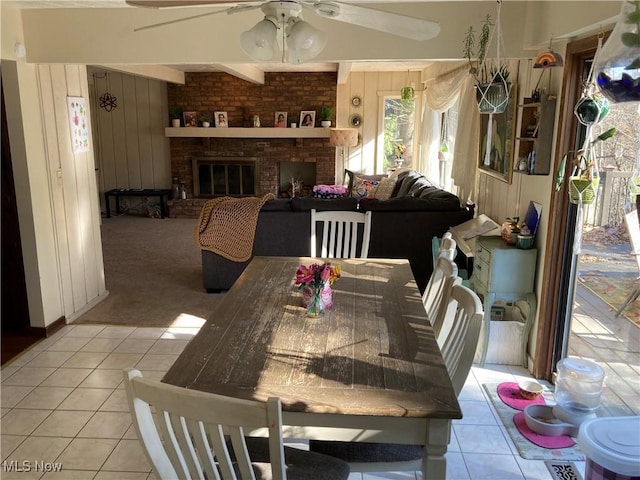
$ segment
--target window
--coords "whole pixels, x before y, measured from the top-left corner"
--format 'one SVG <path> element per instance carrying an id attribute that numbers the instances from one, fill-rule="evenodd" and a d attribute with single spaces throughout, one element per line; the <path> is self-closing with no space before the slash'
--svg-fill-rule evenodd
<path id="1" fill-rule="evenodd" d="M 414 161 L 414 148 L 413 143 L 414 135 L 415 99 L 407 100 L 402 100 L 399 95 L 388 95 L 383 97 L 383 145 L 381 159 L 379 154 L 378 165 L 382 165 L 382 168 L 378 167 L 378 170 L 387 171 L 398 166 L 415 168 Z"/>

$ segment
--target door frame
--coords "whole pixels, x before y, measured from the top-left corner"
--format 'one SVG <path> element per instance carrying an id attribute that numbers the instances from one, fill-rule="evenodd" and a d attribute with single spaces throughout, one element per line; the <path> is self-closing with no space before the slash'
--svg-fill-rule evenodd
<path id="1" fill-rule="evenodd" d="M 551 380 L 558 360 L 564 355 L 563 337 L 568 335 L 571 323 L 571 313 L 573 309 L 573 293 L 575 289 L 575 278 L 572 285 L 567 285 L 568 281 L 566 271 L 568 256 L 572 256 L 573 235 L 570 242 L 566 242 L 567 232 L 572 228 L 573 220 L 568 214 L 569 208 L 568 182 L 564 181 L 558 192 L 553 189 L 550 199 L 549 233 L 547 237 L 539 315 L 540 320 L 537 335 L 538 340 L 535 352 L 532 374 L 537 378 Z M 567 44 L 565 56 L 565 64 L 560 101 L 560 114 L 555 156 L 555 162 L 551 175 L 556 175 L 564 152 L 574 149 L 578 128 L 577 120 L 573 112 L 575 104 L 582 94 L 581 79 L 584 62 L 594 57 L 598 42 L 598 34 Z M 565 164 L 564 179 L 568 178 L 571 171 L 571 164 Z M 569 292 L 569 296 L 557 292 Z"/>

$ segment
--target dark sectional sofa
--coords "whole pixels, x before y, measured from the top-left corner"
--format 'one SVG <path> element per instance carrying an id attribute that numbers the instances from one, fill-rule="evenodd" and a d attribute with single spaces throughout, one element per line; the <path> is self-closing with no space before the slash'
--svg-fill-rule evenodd
<path id="1" fill-rule="evenodd" d="M 277 199 L 266 202 L 260 211 L 254 241 L 253 256 L 310 256 L 310 210 L 345 210 L 372 211 L 372 219 L 369 258 L 408 258 L 419 288 L 423 292 L 432 270 L 431 240 L 435 236 L 439 237 L 451 227 L 472 219 L 474 214 L 474 205 L 461 206 L 458 197 L 438 188 L 417 172 L 409 171 L 398 175 L 398 180 L 389 200 L 381 200 L 374 198 L 360 200 L 350 197 L 331 199 L 322 199 L 311 197 L 303 197 L 291 199 Z M 248 262 L 234 262 L 210 251 L 202 250 L 203 287 L 210 293 L 228 290 L 247 266 Z"/>

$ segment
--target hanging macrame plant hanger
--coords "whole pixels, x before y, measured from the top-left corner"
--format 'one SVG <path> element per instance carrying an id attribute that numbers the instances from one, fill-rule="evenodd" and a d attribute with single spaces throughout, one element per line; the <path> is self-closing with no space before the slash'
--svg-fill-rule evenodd
<path id="1" fill-rule="evenodd" d="M 609 111 L 609 104 L 605 97 L 598 93 L 594 81 L 594 66 L 597 62 L 602 46 L 604 35 L 600 34 L 598 38 L 598 44 L 588 76 L 585 82 L 582 95 L 574 107 L 574 113 L 580 123 L 586 127 L 585 138 L 581 149 L 576 152 L 568 189 L 571 203 L 577 204 L 577 210 L 573 250 L 576 255 L 580 253 L 584 220 L 584 205 L 593 203 L 596 195 L 599 182 L 599 171 L 597 159 L 593 146 L 593 127 L 603 120 Z"/>
<path id="2" fill-rule="evenodd" d="M 491 164 L 491 153 L 493 141 L 493 115 L 503 113 L 508 105 L 511 91 L 511 84 L 508 80 L 508 68 L 501 60 L 501 51 L 505 51 L 501 27 L 501 0 L 498 0 L 495 28 L 491 32 L 487 45 L 487 53 L 490 49 L 494 40 L 496 45 L 496 59 L 489 59 L 485 55 L 479 68 L 479 76 L 483 79 L 488 79 L 488 83 L 477 83 L 476 88 L 476 98 L 480 114 L 489 114 L 486 138 L 486 146 L 483 164 L 487 166 Z"/>

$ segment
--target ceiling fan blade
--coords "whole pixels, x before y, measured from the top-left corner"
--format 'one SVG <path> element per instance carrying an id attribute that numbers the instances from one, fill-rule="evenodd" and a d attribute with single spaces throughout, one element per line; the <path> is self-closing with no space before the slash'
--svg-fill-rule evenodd
<path id="1" fill-rule="evenodd" d="M 126 0 L 126 4 L 136 7 L 159 8 L 192 7 L 190 6 L 206 6 L 223 4 L 225 5 L 242 3 L 247 2 L 255 2 L 255 0 L 235 0 L 234 2 L 230 2 L 230 0 Z"/>
<path id="2" fill-rule="evenodd" d="M 134 28 L 134 32 L 137 32 L 177 23 L 199 18 L 227 12 L 225 8 L 224 10 L 219 10 L 200 14 L 167 21 L 148 25 L 136 28 Z"/>
<path id="3" fill-rule="evenodd" d="M 420 41 L 431 39 L 439 34 L 440 30 L 439 23 L 427 20 L 389 12 L 338 2 L 323 1 L 313 3 L 313 8 L 316 14 L 323 17 L 368 28 L 377 30 Z"/>
<path id="4" fill-rule="evenodd" d="M 226 10 L 229 15 L 240 13 L 251 10 L 260 8 L 262 7 L 262 3 L 251 2 L 247 2 L 247 4 L 242 5 L 238 5 L 230 7 Z"/>

